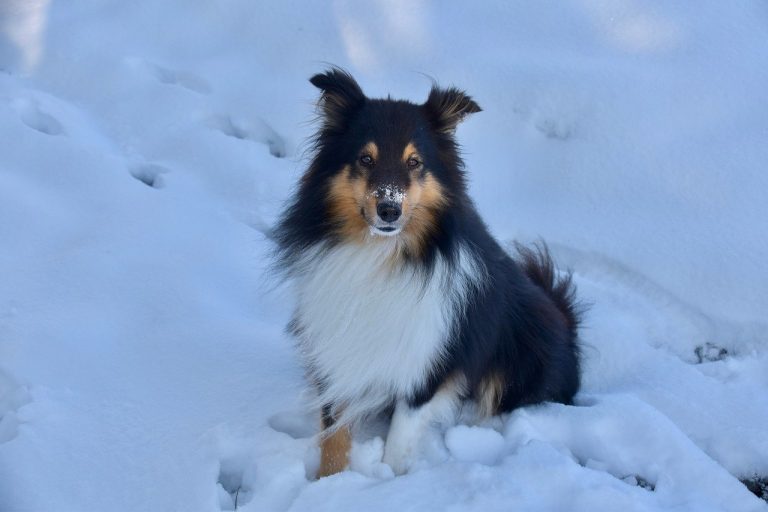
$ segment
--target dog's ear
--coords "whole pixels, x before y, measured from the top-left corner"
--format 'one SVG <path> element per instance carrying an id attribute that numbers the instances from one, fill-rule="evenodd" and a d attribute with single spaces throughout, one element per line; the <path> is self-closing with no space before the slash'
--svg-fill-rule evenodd
<path id="1" fill-rule="evenodd" d="M 437 132 L 452 134 L 458 125 L 468 114 L 479 112 L 483 109 L 468 95 L 465 92 L 453 87 L 445 89 L 442 89 L 434 85 L 431 90 L 424 107 Z"/>
<path id="2" fill-rule="evenodd" d="M 366 99 L 360 87 L 350 74 L 340 68 L 332 68 L 326 72 L 316 75 L 309 79 L 311 83 L 322 91 L 319 104 L 326 126 L 333 128 L 342 128 L 349 115 L 361 107 Z"/>

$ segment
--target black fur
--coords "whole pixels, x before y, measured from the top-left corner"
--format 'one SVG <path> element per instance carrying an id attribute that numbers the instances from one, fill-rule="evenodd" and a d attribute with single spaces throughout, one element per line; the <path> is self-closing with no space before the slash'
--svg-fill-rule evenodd
<path id="1" fill-rule="evenodd" d="M 482 109 L 461 90 L 433 88 L 425 104 L 419 105 L 406 101 L 367 98 L 350 75 L 336 68 L 310 79 L 322 92 L 320 103 L 322 125 L 315 140 L 315 154 L 294 198 L 285 211 L 274 233 L 278 245 L 277 258 L 282 269 L 290 275 L 304 251 L 321 243 L 328 247 L 346 242 L 337 233 L 334 221 L 328 218 L 327 194 L 329 181 L 343 166 L 355 161 L 358 148 L 370 139 L 400 147 L 413 140 L 424 159 L 424 165 L 443 187 L 448 205 L 440 210 L 436 229 L 429 233 L 424 252 L 403 254 L 403 263 L 427 276 L 439 255 L 452 264 L 457 263 L 459 244 L 470 248 L 487 269 L 489 285 L 471 288 L 462 317 L 449 342 L 448 360 L 442 366 L 423 369 L 431 374 L 427 384 L 408 399 L 413 407 L 429 400 L 446 379 L 458 373 L 467 377 L 468 398 L 480 399 L 481 383 L 490 375 L 499 375 L 504 383 L 495 412 L 505 412 L 520 406 L 546 401 L 554 401 L 569 404 L 579 387 L 580 374 L 577 335 L 579 317 L 570 276 L 559 278 L 545 245 L 532 250 L 519 247 L 517 262 L 492 237 L 467 194 L 463 165 L 454 136 L 456 125 L 467 115 Z M 328 410 L 323 412 L 330 425 Z"/>

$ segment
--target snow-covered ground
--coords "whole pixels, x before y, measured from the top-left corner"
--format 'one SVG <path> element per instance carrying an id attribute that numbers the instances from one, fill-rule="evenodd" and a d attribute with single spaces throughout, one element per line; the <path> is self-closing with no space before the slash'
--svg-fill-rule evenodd
<path id="1" fill-rule="evenodd" d="M 0 510 L 7 512 L 290 510 L 753 511 L 768 510 L 739 480 L 768 476 L 768 60 L 768 6 L 763 2 L 682 1 L 442 2 L 379 1 L 285 2 L 159 2 L 6 0 L 0 4 Z M 414 472 L 396 479 L 381 461 L 381 432 L 362 433 L 354 444 L 352 470 L 315 482 L 317 418 L 304 407 L 302 372 L 283 328 L 290 311 L 291 298 L 273 287 L 267 268 L 270 245 L 264 236 L 303 168 L 316 91 L 306 79 L 332 62 L 351 70 L 369 94 L 424 100 L 432 78 L 467 89 L 484 109 L 459 128 L 475 199 L 493 231 L 503 240 L 548 240 L 561 266 L 573 268 L 582 299 L 593 304 L 583 327 L 585 375 L 577 406 L 542 405 L 489 422 L 435 429 Z"/>

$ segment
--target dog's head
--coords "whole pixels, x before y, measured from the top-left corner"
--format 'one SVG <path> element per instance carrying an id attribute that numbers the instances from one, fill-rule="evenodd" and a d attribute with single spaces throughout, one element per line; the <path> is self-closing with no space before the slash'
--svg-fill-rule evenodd
<path id="1" fill-rule="evenodd" d="M 451 207 L 456 194 L 464 188 L 461 164 L 454 136 L 456 126 L 467 115 L 482 110 L 465 92 L 454 88 L 442 89 L 434 85 L 425 104 L 415 104 L 407 101 L 367 98 L 353 78 L 343 70 L 333 69 L 325 73 L 316 75 L 309 81 L 322 91 L 319 103 L 322 125 L 317 137 L 318 151 L 314 168 L 309 172 L 328 172 L 326 197 L 327 213 L 340 236 L 358 240 L 369 240 L 373 237 L 399 237 L 415 250 L 437 226 L 441 214 Z"/>

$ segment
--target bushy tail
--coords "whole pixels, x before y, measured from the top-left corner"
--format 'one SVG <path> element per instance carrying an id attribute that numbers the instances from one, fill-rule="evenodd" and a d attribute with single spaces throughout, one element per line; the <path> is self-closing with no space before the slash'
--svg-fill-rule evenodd
<path id="1" fill-rule="evenodd" d="M 565 318 L 572 339 L 576 338 L 578 328 L 583 309 L 576 299 L 576 291 L 572 281 L 572 275 L 570 271 L 559 277 L 549 251 L 545 243 L 541 242 L 536 244 L 531 248 L 516 243 L 516 249 L 519 255 L 518 262 L 526 275 L 552 299 Z"/>

